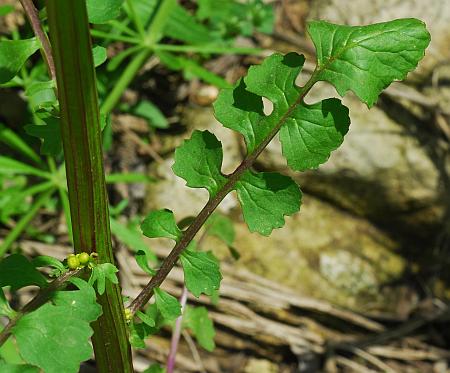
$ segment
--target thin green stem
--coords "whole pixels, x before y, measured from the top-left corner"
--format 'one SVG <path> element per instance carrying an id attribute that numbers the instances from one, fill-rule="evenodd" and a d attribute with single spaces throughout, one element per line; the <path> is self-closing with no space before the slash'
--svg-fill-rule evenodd
<path id="1" fill-rule="evenodd" d="M 100 109 L 103 114 L 109 114 L 114 108 L 118 103 L 122 95 L 125 90 L 129 85 L 143 65 L 151 55 L 152 51 L 149 49 L 144 49 L 135 54 L 131 61 L 127 66 L 117 82 L 115 84 L 112 90 L 106 98 L 102 104 Z"/>
<path id="2" fill-rule="evenodd" d="M 100 30 L 92 29 L 90 32 L 93 37 L 101 38 L 104 39 L 109 40 L 120 41 L 132 44 L 140 44 L 141 40 L 138 38 L 134 38 L 121 35 L 116 35 L 101 31 Z"/>
<path id="3" fill-rule="evenodd" d="M 170 51 L 174 52 L 195 53 L 201 53 L 224 54 L 253 54 L 257 55 L 261 54 L 264 50 L 258 48 L 238 47 L 233 47 L 223 46 L 223 47 L 212 45 L 201 45 L 197 46 L 193 45 L 181 45 L 159 44 L 155 44 L 153 47 L 155 51 Z"/>
<path id="4" fill-rule="evenodd" d="M 112 90 L 101 105 L 101 110 L 102 114 L 109 114 L 115 107 L 119 101 L 123 93 L 137 74 L 143 65 L 153 53 L 152 45 L 158 41 L 161 35 L 170 14 L 171 9 L 176 5 L 176 0 L 161 0 L 156 10 L 145 36 L 143 44 L 146 48 L 136 53 L 117 82 Z"/>
<path id="5" fill-rule="evenodd" d="M 138 32 L 142 39 L 145 37 L 145 31 L 141 21 L 140 20 L 140 19 L 136 13 L 133 2 L 131 0 L 127 0 L 126 3 L 130 11 L 132 19 L 135 25 Z"/>
<path id="6" fill-rule="evenodd" d="M 280 119 L 271 131 L 255 149 L 252 153 L 248 155 L 228 178 L 228 180 L 225 184 L 217 193 L 214 197 L 210 199 L 184 233 L 182 237 L 162 263 L 158 271 L 131 304 L 129 308 L 132 314 L 134 314 L 149 301 L 153 294 L 154 288 L 160 286 L 177 262 L 181 254 L 184 250 L 191 242 L 207 220 L 227 194 L 233 190 L 237 182 L 245 171 L 249 170 L 257 158 L 278 132 L 297 106 L 301 104 L 305 96 L 316 82 L 316 72 L 314 72 L 310 79 L 300 91 L 297 99 Z"/>
<path id="7" fill-rule="evenodd" d="M 46 191 L 39 195 L 25 215 L 24 214 L 14 227 L 8 234 L 5 238 L 0 246 L 0 257 L 2 257 L 14 242 L 22 233 L 37 214 L 42 206 L 49 200 L 51 196 L 56 190 L 51 183 L 44 183 L 39 186 Z"/>
<path id="8" fill-rule="evenodd" d="M 127 36 L 133 37 L 137 39 L 139 38 L 139 34 L 132 30 L 122 23 L 118 21 L 114 20 L 112 20 L 108 22 L 112 27 L 127 34 L 129 35 Z"/>

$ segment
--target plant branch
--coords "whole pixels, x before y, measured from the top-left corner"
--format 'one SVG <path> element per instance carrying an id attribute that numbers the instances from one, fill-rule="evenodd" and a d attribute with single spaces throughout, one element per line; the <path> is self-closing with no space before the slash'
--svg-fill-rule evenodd
<path id="1" fill-rule="evenodd" d="M 38 294 L 25 305 L 17 314 L 14 318 L 12 318 L 0 333 L 0 347 L 8 339 L 11 333 L 12 329 L 21 318 L 26 314 L 30 312 L 35 310 L 47 302 L 52 293 L 57 290 L 63 287 L 68 280 L 73 277 L 78 275 L 84 268 L 79 268 L 81 269 L 70 270 L 61 275 L 54 280 L 46 287 L 40 290 Z"/>
<path id="2" fill-rule="evenodd" d="M 24 10 L 34 32 L 34 33 L 40 41 L 42 45 L 43 56 L 46 63 L 49 74 L 52 80 L 56 80 L 56 72 L 52 53 L 52 49 L 48 38 L 41 25 L 39 18 L 38 12 L 34 5 L 32 0 L 19 0 Z"/>
<path id="3" fill-rule="evenodd" d="M 130 310 L 133 315 L 151 299 L 155 287 L 159 287 L 168 275 L 177 262 L 181 254 L 194 238 L 209 217 L 228 193 L 232 191 L 244 172 L 250 169 L 254 162 L 261 153 L 275 136 L 298 105 L 301 104 L 305 96 L 316 82 L 316 70 L 307 83 L 301 88 L 298 99 L 293 103 L 267 136 L 255 149 L 252 153 L 247 156 L 235 170 L 232 174 L 228 175 L 228 180 L 222 188 L 217 193 L 214 197 L 210 199 L 184 233 L 182 237 L 162 263 L 160 268 L 157 272 L 130 305 Z"/>

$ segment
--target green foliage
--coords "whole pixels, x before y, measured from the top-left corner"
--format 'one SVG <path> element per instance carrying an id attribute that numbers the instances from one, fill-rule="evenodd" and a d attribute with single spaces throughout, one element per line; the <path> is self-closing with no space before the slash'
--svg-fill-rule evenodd
<path id="1" fill-rule="evenodd" d="M 89 284 L 92 285 L 96 284 L 97 291 L 101 296 L 105 292 L 106 280 L 109 280 L 111 283 L 116 284 L 119 282 L 116 274 L 118 270 L 113 264 L 109 263 L 104 263 L 95 265 L 92 269 L 91 275 L 89 279 Z"/>
<path id="2" fill-rule="evenodd" d="M 152 364 L 151 366 L 146 369 L 143 373 L 165 373 L 166 371 L 166 369 L 162 367 L 158 364 Z"/>
<path id="3" fill-rule="evenodd" d="M 212 320 L 209 318 L 207 309 L 204 307 L 186 307 L 186 308 L 183 314 L 183 326 L 191 330 L 200 345 L 205 349 L 209 351 L 213 351 L 215 347 L 214 338 L 215 332 Z"/>
<path id="4" fill-rule="evenodd" d="M 326 80 L 335 86 L 340 95 L 344 95 L 348 90 L 353 91 L 358 97 L 370 107 L 375 103 L 379 95 L 392 81 L 404 79 L 408 73 L 415 68 L 424 55 L 424 51 L 430 42 L 430 36 L 424 23 L 416 19 L 400 19 L 392 21 L 365 26 L 349 26 L 337 25 L 321 21 L 313 21 L 308 24 L 308 32 L 312 39 L 316 48 L 318 68 L 317 80 Z"/>
<path id="5" fill-rule="evenodd" d="M 214 294 L 215 291 L 219 289 L 222 276 L 221 277 L 219 262 L 211 252 L 203 252 L 197 251 L 191 246 L 183 252 L 180 258 L 183 267 L 185 283 L 188 290 L 198 298 L 203 293 L 210 296 Z"/>
<path id="6" fill-rule="evenodd" d="M 10 81 L 18 72 L 27 59 L 39 49 L 40 45 L 36 37 L 31 39 L 17 40 L 6 40 L 0 41 L 0 83 L 4 83 Z"/>
<path id="7" fill-rule="evenodd" d="M 147 249 L 145 250 L 140 250 L 135 254 L 135 258 L 137 263 L 142 270 L 148 274 L 153 276 L 156 272 L 156 271 L 149 266 L 148 262 L 153 259 L 154 254 L 151 254 L 149 250 Z"/>
<path id="8" fill-rule="evenodd" d="M 177 299 L 171 295 L 164 291 L 156 287 L 154 291 L 155 297 L 155 301 L 157 309 L 166 320 L 171 321 L 175 320 L 179 316 L 181 315 L 181 306 Z"/>
<path id="9" fill-rule="evenodd" d="M 142 223 L 141 228 L 144 235 L 150 238 L 154 238 L 163 237 L 171 239 L 177 241 L 181 238 L 182 234 L 181 230 L 179 229 L 177 225 L 172 211 L 165 209 L 167 210 L 163 210 L 153 211 L 149 213 Z"/>
<path id="10" fill-rule="evenodd" d="M 199 188 L 203 187 L 207 189 L 212 197 L 221 189 L 226 182 L 226 178 L 222 175 L 221 170 L 223 155 L 221 144 L 214 135 L 207 131 L 194 131 L 190 139 L 185 141 L 182 146 L 176 149 L 175 154 L 175 162 L 172 168 L 175 174 L 181 177 L 187 181 L 187 186 L 194 188 Z"/>
<path id="11" fill-rule="evenodd" d="M 3 363 L 0 359 L 0 371 L 2 372 L 15 373 L 39 373 L 39 368 L 31 366 L 32 365 L 18 364 L 11 364 L 4 362 Z"/>
<path id="12" fill-rule="evenodd" d="M 104 23 L 115 18 L 119 16 L 123 0 L 86 0 L 87 11 L 88 11 L 89 22 L 99 24 Z"/>
<path id="13" fill-rule="evenodd" d="M 29 285 L 33 285 L 41 287 L 47 287 L 47 281 L 43 275 L 38 271 L 35 268 L 25 256 L 18 254 L 13 254 L 0 261 L 0 288 L 7 286 L 10 286 L 13 291 Z"/>
<path id="14" fill-rule="evenodd" d="M 9 318 L 10 318 L 14 317 L 16 313 L 10 306 L 6 298 L 2 288 L 0 286 L 0 316 L 5 316 Z"/>
<path id="15" fill-rule="evenodd" d="M 48 303 L 19 319 L 12 331 L 15 337 L 21 355 L 27 363 L 38 366 L 47 373 L 68 372 L 78 372 L 80 363 L 90 358 L 92 354 L 92 349 L 89 343 L 89 338 L 94 334 L 89 324 L 100 316 L 101 308 L 96 302 L 95 292 L 88 284 L 79 278 L 74 283 L 80 290 L 57 292 L 52 299 L 52 303 Z M 55 359 L 56 350 L 59 357 Z"/>

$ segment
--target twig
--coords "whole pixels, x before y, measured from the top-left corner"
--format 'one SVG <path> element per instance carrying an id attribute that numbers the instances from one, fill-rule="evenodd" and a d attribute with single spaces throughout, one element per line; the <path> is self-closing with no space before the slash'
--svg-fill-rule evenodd
<path id="1" fill-rule="evenodd" d="M 36 309 L 45 303 L 53 292 L 62 287 L 70 278 L 79 274 L 83 269 L 70 270 L 66 272 L 54 280 L 45 288 L 41 289 L 37 295 L 29 302 L 24 306 L 20 312 L 18 312 L 16 317 L 12 318 L 0 333 L 0 347 L 7 340 L 11 333 L 12 329 L 21 318 L 26 314 Z"/>
<path id="2" fill-rule="evenodd" d="M 19 0 L 22 6 L 28 19 L 35 34 L 40 41 L 42 45 L 43 56 L 46 63 L 49 74 L 52 80 L 56 81 L 56 71 L 53 58 L 51 45 L 47 36 L 43 29 L 41 24 L 39 18 L 38 12 L 34 5 L 32 0 Z"/>

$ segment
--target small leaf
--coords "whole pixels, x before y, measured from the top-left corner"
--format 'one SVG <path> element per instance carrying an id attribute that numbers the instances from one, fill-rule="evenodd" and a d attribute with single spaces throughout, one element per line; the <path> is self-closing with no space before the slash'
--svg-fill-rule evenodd
<path id="1" fill-rule="evenodd" d="M 96 24 L 106 23 L 106 22 L 115 18 L 120 15 L 121 7 L 124 0 L 87 0 L 86 5 L 88 13 L 89 22 Z"/>
<path id="2" fill-rule="evenodd" d="M 220 271 L 220 267 L 218 261 L 211 252 L 198 252 L 188 248 L 181 254 L 180 259 L 182 264 L 186 286 L 191 293 L 197 297 L 198 297 L 203 293 L 210 296 L 213 295 L 214 291 L 219 289 L 222 277 Z"/>
<path id="3" fill-rule="evenodd" d="M 26 362 L 38 366 L 47 373 L 74 373 L 78 372 L 80 363 L 92 357 L 92 349 L 89 340 L 93 333 L 89 324 L 97 319 L 101 314 L 101 307 L 97 304 L 95 291 L 83 279 L 73 277 L 70 281 L 77 286 L 80 290 L 68 291 L 57 291 L 51 299 L 52 304 L 47 303 L 36 310 L 23 316 L 14 327 L 12 332 L 16 339 L 20 353 Z M 56 350 L 59 358 L 54 358 Z"/>
<path id="4" fill-rule="evenodd" d="M 194 188 L 206 188 L 209 192 L 212 198 L 225 183 L 227 179 L 222 175 L 221 170 L 223 155 L 221 144 L 214 135 L 207 131 L 194 131 L 190 139 L 185 141 L 181 146 L 176 149 L 175 154 L 175 163 L 172 168 L 175 174 L 187 181 L 187 186 Z"/>
<path id="5" fill-rule="evenodd" d="M 10 307 L 9 303 L 6 298 L 2 288 L 0 286 L 0 316 L 5 316 L 11 319 L 12 318 L 16 315 L 16 312 Z"/>
<path id="6" fill-rule="evenodd" d="M 150 267 L 148 263 L 149 259 L 152 260 L 154 256 L 154 254 L 149 254 L 149 250 L 147 249 L 146 251 L 142 250 L 139 250 L 135 255 L 136 262 L 143 271 L 152 276 L 156 274 L 156 271 Z"/>
<path id="7" fill-rule="evenodd" d="M 51 108 L 57 105 L 57 99 L 55 93 L 56 82 L 52 80 L 46 81 L 34 81 L 26 87 L 25 94 L 27 96 L 29 104 L 34 111 L 36 111 L 47 108 Z"/>
<path id="8" fill-rule="evenodd" d="M 364 26 L 353 26 L 337 25 L 321 21 L 313 21 L 308 24 L 308 32 L 311 37 L 316 48 L 318 65 L 317 72 L 317 80 L 327 81 L 335 86 L 338 93 L 342 96 L 349 90 L 353 91 L 358 97 L 370 107 L 375 103 L 381 91 L 395 80 L 401 80 L 405 78 L 408 72 L 412 71 L 423 57 L 430 40 L 430 35 L 423 22 L 416 19 L 397 19 L 397 20 Z"/>
<path id="9" fill-rule="evenodd" d="M 100 295 L 104 294 L 107 279 L 114 284 L 118 284 L 118 279 L 116 275 L 118 270 L 113 264 L 109 263 L 102 263 L 104 264 L 99 264 L 93 267 L 89 281 L 89 285 L 93 286 L 96 283 L 97 290 Z"/>
<path id="10" fill-rule="evenodd" d="M 40 272 L 36 270 L 32 263 L 25 257 L 19 254 L 13 254 L 0 261 L 0 288 L 6 286 L 11 286 L 11 290 L 15 291 L 25 286 L 34 285 L 41 287 L 47 287 L 47 282 L 44 276 Z"/>
<path id="11" fill-rule="evenodd" d="M 40 45 L 36 37 L 31 39 L 15 40 L 6 40 L 0 41 L 0 84 L 5 83 L 12 79 L 18 72 L 27 59 L 39 49 Z"/>
<path id="12" fill-rule="evenodd" d="M 214 339 L 215 331 L 213 323 L 211 319 L 209 318 L 207 309 L 204 307 L 187 307 L 183 315 L 183 323 L 184 327 L 190 329 L 196 338 L 199 344 L 208 351 L 213 351 L 215 347 Z"/>
<path id="13" fill-rule="evenodd" d="M 276 173 L 261 173 L 255 174 L 247 170 L 236 184 L 237 195 L 242 207 L 244 218 L 251 232 L 258 232 L 263 235 L 269 235 L 274 228 L 278 228 L 284 226 L 284 216 L 293 214 L 300 209 L 301 193 L 296 183 L 289 177 Z"/>
<path id="14" fill-rule="evenodd" d="M 129 340 L 131 345 L 136 348 L 145 348 L 145 339 L 150 335 L 154 334 L 158 329 L 151 327 L 144 323 L 136 323 L 132 322 L 129 326 Z"/>
<path id="15" fill-rule="evenodd" d="M 179 316 L 181 315 L 181 306 L 177 299 L 171 295 L 164 291 L 159 288 L 154 289 L 155 298 L 155 302 L 157 307 L 159 311 L 166 320 L 171 321 L 175 320 Z"/>
<path id="16" fill-rule="evenodd" d="M 163 237 L 171 239 L 177 241 L 181 238 L 182 234 L 175 221 L 174 215 L 172 211 L 165 209 L 150 212 L 141 224 L 141 228 L 144 235 L 150 238 L 156 238 Z"/>
<path id="17" fill-rule="evenodd" d="M 45 255 L 41 255 L 36 257 L 31 260 L 32 265 L 37 268 L 49 266 L 58 269 L 61 273 L 65 271 L 65 268 L 62 262 L 53 257 Z"/>
<path id="18" fill-rule="evenodd" d="M 95 45 L 92 50 L 94 63 L 94 66 L 97 67 L 104 63 L 106 61 L 107 57 L 107 52 L 106 48 L 102 47 L 103 46 Z"/>
<path id="19" fill-rule="evenodd" d="M 130 111 L 135 115 L 146 119 L 149 126 L 157 128 L 164 129 L 168 128 L 169 126 L 167 119 L 157 106 L 156 106 L 151 102 L 147 100 L 142 100 L 135 106 Z"/>
<path id="20" fill-rule="evenodd" d="M 205 225 L 208 234 L 215 236 L 222 240 L 226 245 L 230 246 L 233 244 L 235 237 L 235 232 L 232 221 L 224 215 L 217 213 L 213 213 L 210 217 L 206 222 Z"/>
<path id="21" fill-rule="evenodd" d="M 151 327 L 155 327 L 156 323 L 155 324 L 155 320 L 145 313 L 141 312 L 143 311 L 138 311 L 136 314 L 139 318 L 142 321 L 146 324 Z"/>
<path id="22" fill-rule="evenodd" d="M 59 156 L 62 152 L 62 142 L 60 126 L 59 119 L 54 117 L 49 117 L 44 119 L 46 125 L 41 125 L 29 124 L 24 127 L 25 131 L 30 135 L 42 139 L 42 143 L 40 151 L 42 155 Z"/>

